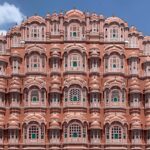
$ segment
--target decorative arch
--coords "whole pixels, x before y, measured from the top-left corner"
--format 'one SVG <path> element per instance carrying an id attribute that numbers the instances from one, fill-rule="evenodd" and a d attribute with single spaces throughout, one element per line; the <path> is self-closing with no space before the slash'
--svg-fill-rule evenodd
<path id="1" fill-rule="evenodd" d="M 40 114 L 34 113 L 35 114 L 31 114 L 33 113 L 29 114 L 24 118 L 23 123 L 24 124 L 28 125 L 29 124 L 33 122 L 34 122 L 40 125 L 42 124 L 46 125 L 46 121 L 44 117 Z"/>
<path id="2" fill-rule="evenodd" d="M 30 24 L 35 23 L 36 23 L 40 25 L 44 24 L 45 25 L 46 25 L 45 20 L 43 17 L 36 15 L 37 16 L 32 16 L 30 17 L 25 21 L 20 25 L 22 26 Z"/>
<path id="3" fill-rule="evenodd" d="M 65 21 L 69 22 L 73 20 L 78 20 L 79 22 L 83 22 L 85 20 L 85 16 L 83 12 L 79 10 L 75 9 L 74 9 L 72 10 L 71 10 L 67 12 L 66 13 L 64 17 L 65 17 Z"/>
<path id="4" fill-rule="evenodd" d="M 33 86 L 36 86 L 41 89 L 44 88 L 46 89 L 46 81 L 45 83 L 42 77 L 31 77 L 27 78 L 27 79 L 24 84 L 24 89 L 27 88 L 28 89 Z"/>
<path id="5" fill-rule="evenodd" d="M 104 50 L 104 56 L 107 55 L 111 55 L 112 53 L 116 53 L 120 55 L 120 56 L 123 55 L 124 57 L 124 48 L 122 46 L 118 45 L 108 45 L 110 46 L 106 46 Z"/>
<path id="6" fill-rule="evenodd" d="M 85 47 L 79 44 L 70 44 L 65 47 L 64 48 L 64 53 L 65 53 L 69 54 L 72 50 L 76 50 L 80 52 L 82 55 L 83 53 L 88 54 L 86 53 L 87 49 Z"/>
<path id="7" fill-rule="evenodd" d="M 126 117 L 121 114 L 116 114 L 112 113 L 110 114 L 107 116 L 106 116 L 104 121 L 104 125 L 108 124 L 109 125 L 114 124 L 112 123 L 117 122 L 121 124 L 122 126 L 127 125 L 128 125 L 128 123 Z"/>
<path id="8" fill-rule="evenodd" d="M 116 77 L 114 78 L 112 78 L 108 80 L 104 83 L 104 89 L 109 88 L 107 89 L 112 89 L 114 87 L 119 87 L 121 89 L 126 89 L 126 84 L 123 79 Z"/>
<path id="9" fill-rule="evenodd" d="M 35 45 L 30 45 L 25 48 L 26 55 L 27 53 L 28 55 L 34 52 L 36 52 L 40 54 L 45 54 L 46 52 L 46 48 L 42 47 L 44 46 L 33 44 Z"/>
<path id="10" fill-rule="evenodd" d="M 87 86 L 88 88 L 87 83 L 84 79 L 83 79 L 79 77 L 70 77 L 64 81 L 64 87 L 67 87 L 68 88 L 72 85 L 78 85 L 82 88 L 84 88 L 84 86 L 87 90 L 88 89 Z"/>

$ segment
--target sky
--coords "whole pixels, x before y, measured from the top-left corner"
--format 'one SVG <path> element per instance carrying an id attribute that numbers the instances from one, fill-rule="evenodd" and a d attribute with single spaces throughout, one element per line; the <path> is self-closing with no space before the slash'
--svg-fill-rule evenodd
<path id="1" fill-rule="evenodd" d="M 150 0 L 0 0 L 0 32 L 4 32 L 4 33 L 10 28 L 17 23 L 18 24 L 28 16 L 32 16 L 36 13 L 41 16 L 45 16 L 49 11 L 51 15 L 54 11 L 55 12 L 59 13 L 61 11 L 65 12 L 71 9 L 75 8 L 80 10 L 84 12 L 87 11 L 92 13 L 94 12 L 98 14 L 102 14 L 106 17 L 115 16 L 117 16 L 121 18 L 127 22 L 129 26 L 135 26 L 141 33 L 142 31 L 144 35 L 150 35 Z"/>

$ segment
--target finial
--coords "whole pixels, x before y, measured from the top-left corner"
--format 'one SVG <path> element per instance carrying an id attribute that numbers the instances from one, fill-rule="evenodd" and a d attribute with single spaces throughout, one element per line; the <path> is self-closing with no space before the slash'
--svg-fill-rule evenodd
<path id="1" fill-rule="evenodd" d="M 76 6 L 74 6 L 73 8 L 75 11 L 76 7 Z"/>
<path id="2" fill-rule="evenodd" d="M 115 14 L 113 12 L 112 17 L 115 17 Z"/>

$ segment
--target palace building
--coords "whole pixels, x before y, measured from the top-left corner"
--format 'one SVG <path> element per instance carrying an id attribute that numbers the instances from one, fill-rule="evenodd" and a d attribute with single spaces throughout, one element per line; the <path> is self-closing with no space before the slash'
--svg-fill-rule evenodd
<path id="1" fill-rule="evenodd" d="M 150 37 L 144 35 L 133 26 L 129 27 L 125 21 L 115 16 L 106 18 L 102 15 L 94 13 L 83 12 L 76 9 L 61 13 L 48 14 L 44 17 L 36 15 L 29 17 L 20 24 L 13 27 L 6 34 L 0 36 L 0 149 L 3 150 L 92 150 L 150 150 Z"/>

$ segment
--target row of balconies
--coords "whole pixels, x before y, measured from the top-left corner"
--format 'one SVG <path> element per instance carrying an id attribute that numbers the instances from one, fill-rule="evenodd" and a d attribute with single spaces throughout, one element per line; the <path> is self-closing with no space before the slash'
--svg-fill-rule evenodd
<path id="1" fill-rule="evenodd" d="M 62 105 L 64 106 L 61 106 L 60 102 L 52 102 L 51 104 L 50 102 L 49 108 L 58 108 L 65 107 L 63 108 L 69 107 L 73 107 L 71 108 L 75 107 L 82 108 L 87 108 L 87 103 L 85 102 L 80 102 L 76 103 L 70 102 L 66 102 Z M 116 102 L 109 102 L 111 103 L 107 103 L 103 106 L 106 108 L 122 108 L 126 109 L 127 107 L 126 103 Z M 45 107 L 47 106 L 45 102 L 40 102 L 42 103 L 26 103 L 25 102 L 24 107 Z M 91 108 L 96 108 L 100 109 L 101 107 L 100 102 L 91 102 L 89 106 Z M 139 102 L 135 102 L 137 103 L 130 103 L 130 106 L 128 107 L 133 108 L 141 108 L 141 103 Z M 10 103 L 9 107 L 19 107 L 21 106 L 19 102 L 14 102 Z M 150 107 L 150 103 L 145 103 L 145 109 L 149 109 Z M 6 107 L 6 106 L 4 102 L 0 102 L 0 107 Z"/>
<path id="2" fill-rule="evenodd" d="M 94 138 L 90 140 L 90 143 L 89 142 L 87 139 L 81 138 L 83 139 L 79 138 L 71 138 L 69 139 L 64 139 L 63 144 L 70 144 L 74 143 L 74 144 L 76 143 L 81 144 L 97 144 L 95 145 L 100 144 L 98 145 L 102 144 L 101 139 L 99 138 Z M 113 140 L 115 139 L 108 140 L 107 138 L 106 143 L 107 144 L 117 144 L 119 145 L 124 144 L 128 144 L 127 141 L 128 140 L 117 139 Z M 25 140 L 24 139 L 23 144 L 45 144 L 45 141 L 40 139 L 41 140 L 37 139 L 33 139 L 35 140 Z M 10 138 L 12 139 L 8 139 L 8 144 L 19 144 L 19 139 L 17 138 Z M 60 144 L 62 143 L 59 138 L 53 138 L 55 139 L 50 139 L 49 142 L 51 144 Z M 135 145 L 136 144 L 143 144 L 143 143 L 142 139 L 131 139 L 131 144 Z M 3 139 L 0 139 L 0 144 L 4 144 L 4 143 Z M 148 140 L 150 139 L 146 140 L 146 144 L 150 144 L 150 140 Z"/>
<path id="3" fill-rule="evenodd" d="M 133 72 L 135 73 L 125 72 L 120 70 L 114 71 L 109 70 L 102 72 L 100 72 L 100 69 L 91 69 L 93 70 L 89 70 L 89 74 L 101 74 L 105 75 L 116 74 L 121 75 L 136 76 L 140 76 L 144 78 L 149 77 L 150 77 L 150 73 L 145 73 L 142 75 L 141 75 L 137 72 L 138 73 Z M 85 70 L 81 69 L 77 69 L 79 70 L 73 69 L 74 70 L 68 69 L 64 70 L 63 73 L 64 74 L 82 74 L 86 75 L 88 72 L 88 70 L 84 69 Z M 32 74 L 36 74 L 37 76 L 37 73 L 44 74 L 46 75 L 48 73 L 44 70 L 40 71 L 40 70 L 35 71 L 31 70 L 33 71 L 28 70 L 27 72 L 26 70 L 26 74 L 28 75 Z M 62 72 L 60 69 L 52 69 L 50 72 L 51 75 L 56 74 L 60 75 Z M 12 75 L 22 75 L 25 73 L 21 73 L 19 69 L 18 71 L 12 71 Z M 4 72 L 0 72 L 0 76 L 3 77 L 8 76 L 5 71 Z"/>

